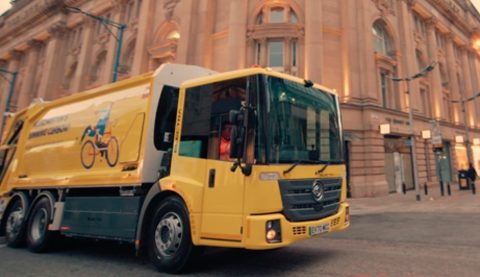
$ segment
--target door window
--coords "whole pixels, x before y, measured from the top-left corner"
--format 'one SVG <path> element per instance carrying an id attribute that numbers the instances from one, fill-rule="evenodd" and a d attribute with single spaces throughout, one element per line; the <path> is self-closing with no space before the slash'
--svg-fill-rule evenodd
<path id="1" fill-rule="evenodd" d="M 229 112 L 232 110 L 241 110 L 242 102 L 246 101 L 246 89 L 247 83 L 246 78 L 239 78 L 210 84 L 187 89 L 186 93 L 182 129 L 180 148 L 180 155 L 183 156 L 207 159 L 225 160 L 229 160 L 230 142 L 230 131 L 232 126 L 228 123 Z"/>

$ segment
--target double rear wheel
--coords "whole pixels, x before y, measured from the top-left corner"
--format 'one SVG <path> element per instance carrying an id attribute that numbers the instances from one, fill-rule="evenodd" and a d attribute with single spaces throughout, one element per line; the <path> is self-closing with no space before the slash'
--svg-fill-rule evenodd
<path id="1" fill-rule="evenodd" d="M 27 227 L 27 232 L 26 239 L 28 248 L 33 252 L 38 252 L 36 253 L 45 252 L 50 250 L 57 235 L 57 232 L 49 231 L 48 227 L 51 222 L 51 220 L 53 213 L 53 208 L 48 198 L 47 197 L 43 197 L 36 203 L 32 210 L 28 220 Z"/>

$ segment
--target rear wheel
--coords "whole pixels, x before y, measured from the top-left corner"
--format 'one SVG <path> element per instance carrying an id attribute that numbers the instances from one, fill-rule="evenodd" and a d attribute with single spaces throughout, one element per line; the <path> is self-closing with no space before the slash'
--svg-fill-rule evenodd
<path id="1" fill-rule="evenodd" d="M 27 245 L 29 249 L 33 252 L 45 252 L 50 250 L 57 233 L 48 230 L 53 209 L 48 198 L 43 196 L 34 206 L 28 221 L 27 228 Z"/>
<path id="2" fill-rule="evenodd" d="M 21 199 L 16 199 L 10 208 L 6 216 L 5 233 L 7 245 L 11 247 L 18 247 L 23 246 L 25 239 L 25 215 L 26 209 L 23 205 Z"/>
<path id="3" fill-rule="evenodd" d="M 119 158 L 119 148 L 117 139 L 115 137 L 111 137 L 108 142 L 107 144 L 106 159 L 107 163 L 110 167 L 114 167 L 117 163 Z"/>
<path id="4" fill-rule="evenodd" d="M 186 270 L 201 253 L 201 249 L 194 246 L 191 239 L 190 226 L 188 212 L 182 200 L 177 197 L 168 197 L 159 205 L 154 215 L 149 231 L 148 246 L 149 244 L 149 255 L 152 262 L 160 271 L 171 273 L 177 273 Z"/>

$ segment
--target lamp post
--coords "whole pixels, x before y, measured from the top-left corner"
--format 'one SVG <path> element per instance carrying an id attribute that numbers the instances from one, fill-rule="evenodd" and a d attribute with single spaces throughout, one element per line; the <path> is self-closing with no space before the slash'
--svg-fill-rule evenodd
<path id="1" fill-rule="evenodd" d="M 463 117 L 463 121 L 464 125 L 466 139 L 465 137 L 465 143 L 467 150 L 467 154 L 468 164 L 474 163 L 473 162 L 473 158 L 470 139 L 470 133 L 467 120 L 465 102 L 473 101 L 474 100 L 478 97 L 480 96 L 480 92 L 475 95 L 471 97 L 467 98 L 463 98 L 459 100 L 450 100 L 451 103 L 460 103 Z"/>
<path id="2" fill-rule="evenodd" d="M 79 8 L 75 7 L 65 6 L 65 10 L 69 12 L 76 13 L 80 13 L 92 18 L 98 21 L 105 26 L 108 31 L 110 32 L 117 42 L 114 63 L 114 67 L 112 77 L 112 82 L 116 82 L 118 78 L 118 69 L 120 61 L 121 52 L 124 32 L 127 27 L 126 24 L 116 22 L 104 17 L 94 15 L 84 11 Z M 118 29 L 118 37 L 114 35 L 109 26 L 114 27 Z"/>
<path id="3" fill-rule="evenodd" d="M 415 133 L 413 123 L 412 93 L 410 82 L 411 81 L 418 78 L 423 77 L 429 72 L 433 70 L 436 64 L 435 62 L 430 65 L 426 66 L 423 70 L 416 74 L 412 76 L 406 77 L 392 77 L 391 80 L 398 82 L 405 81 L 407 85 L 408 96 L 409 104 L 409 129 L 410 144 L 412 156 L 413 172 L 413 180 L 416 193 L 416 200 L 420 202 L 420 191 L 418 181 L 418 172 L 416 164 L 417 164 L 416 153 L 416 148 Z"/>
<path id="4" fill-rule="evenodd" d="M 5 123 L 5 121 L 10 104 L 11 98 L 13 94 L 17 77 L 18 72 L 12 72 L 5 69 L 0 68 L 0 73 L 4 73 L 9 74 L 11 75 L 11 79 L 9 81 L 10 87 L 9 85 L 9 90 L 7 96 L 4 110 L 4 114 L 2 116 L 2 120 L 0 128 L 0 140 L 3 133 L 3 127 Z"/>

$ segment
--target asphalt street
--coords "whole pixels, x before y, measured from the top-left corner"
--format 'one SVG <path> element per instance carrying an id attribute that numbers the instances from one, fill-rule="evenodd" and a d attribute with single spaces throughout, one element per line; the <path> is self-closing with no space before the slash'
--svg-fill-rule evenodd
<path id="1" fill-rule="evenodd" d="M 413 195 L 398 195 L 374 199 L 355 199 L 350 201 L 352 206 L 352 226 L 346 231 L 301 242 L 286 248 L 272 251 L 252 251 L 214 248 L 208 249 L 196 269 L 187 275 L 198 276 L 363 276 L 480 276 L 480 196 L 474 196 L 465 193 L 449 198 L 434 197 L 425 199 L 420 203 L 416 202 Z M 133 246 L 107 242 L 98 242 L 87 240 L 77 240 L 60 250 L 46 254 L 33 254 L 24 249 L 11 249 L 0 243 L 0 276 L 150 276 L 157 273 L 153 266 L 143 259 L 134 256 Z"/>

